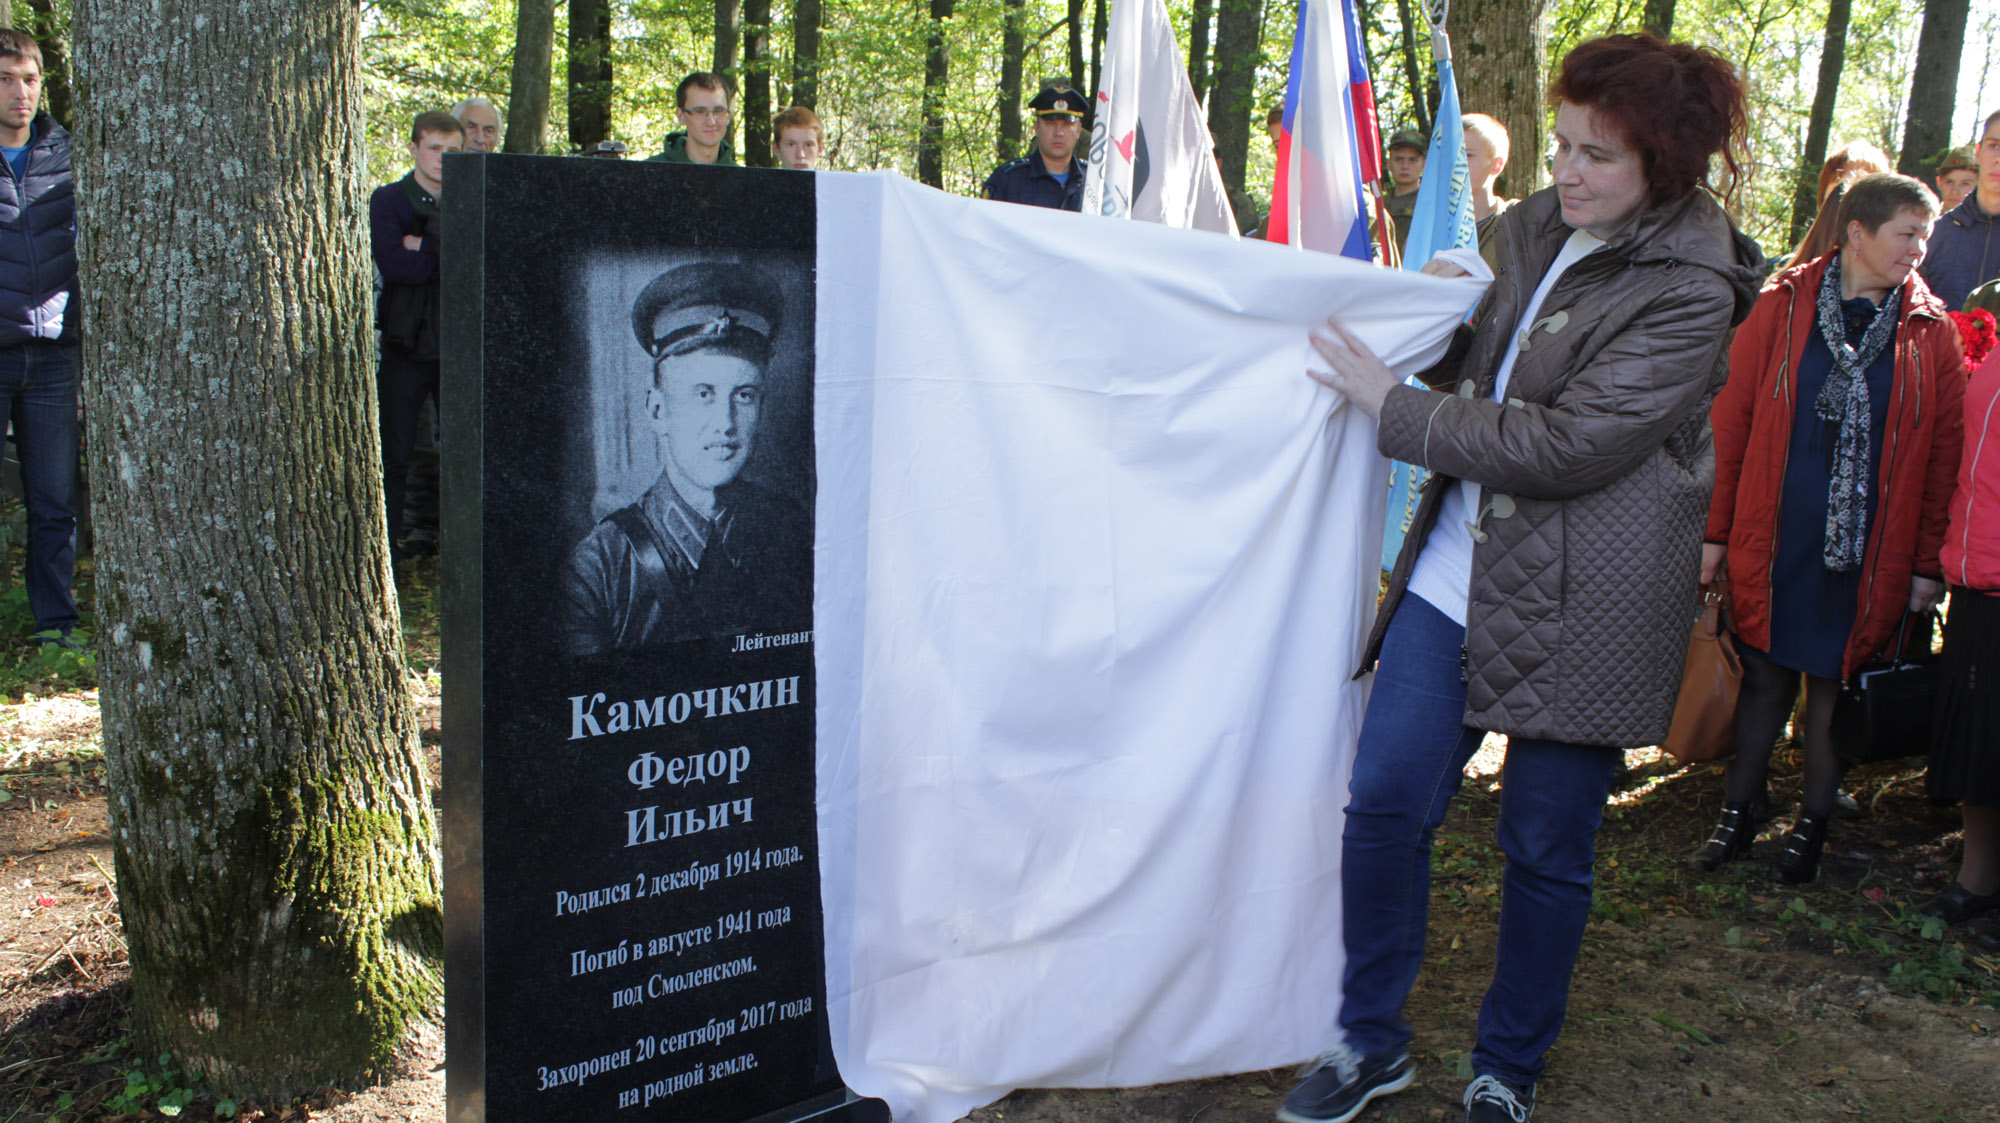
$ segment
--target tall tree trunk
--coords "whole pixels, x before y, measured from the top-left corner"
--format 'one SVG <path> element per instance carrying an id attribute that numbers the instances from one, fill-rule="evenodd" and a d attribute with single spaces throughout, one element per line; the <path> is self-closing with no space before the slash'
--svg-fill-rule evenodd
<path id="1" fill-rule="evenodd" d="M 1225 184 L 1233 198 L 1244 191 L 1248 149 L 1254 105 L 1256 71 L 1261 60 L 1260 35 L 1263 0 L 1218 0 L 1214 52 L 1214 70 L 1208 110 L 1209 122 Z"/>
<path id="2" fill-rule="evenodd" d="M 810 108 L 816 108 L 819 67 L 820 36 L 823 16 L 821 0 L 796 0 L 793 7 L 793 55 L 792 70 L 793 80 L 792 103 Z"/>
<path id="3" fill-rule="evenodd" d="M 742 0 L 714 0 L 715 21 L 712 64 L 711 71 L 722 78 L 732 93 L 730 100 L 732 107 L 738 106 L 736 77 L 742 34 Z M 733 114 L 724 135 L 726 141 L 733 139 L 735 132 L 735 119 Z"/>
<path id="4" fill-rule="evenodd" d="M 1544 56 L 1546 52 L 1544 13 L 1547 0 L 1486 0 L 1454 12 L 1456 19 L 1452 37 L 1453 60 L 1463 108 L 1467 112 L 1483 112 L 1499 120 L 1509 133 L 1510 158 L 1496 187 L 1502 197 L 1523 198 L 1542 185 L 1546 121 Z"/>
<path id="5" fill-rule="evenodd" d="M 43 55 L 44 84 L 44 106 L 54 119 L 67 129 L 72 128 L 72 94 L 68 49 L 63 37 L 55 0 L 27 0 L 35 15 L 30 26 Z"/>
<path id="6" fill-rule="evenodd" d="M 715 18 L 711 72 L 726 77 L 732 76 L 737 67 L 742 33 L 742 0 L 715 0 L 714 6 Z"/>
<path id="7" fill-rule="evenodd" d="M 1970 0 L 1925 0 L 1923 21 L 1913 74 L 1922 78 L 1911 83 L 1908 115 L 1897 169 L 1905 175 L 1923 176 L 1940 151 L 1953 144 L 1952 130 L 1960 66 L 1968 22 Z"/>
<path id="8" fill-rule="evenodd" d="M 929 21 L 927 25 L 924 82 L 922 97 L 922 122 L 918 148 L 918 180 L 939 189 L 943 186 L 943 156 L 944 102 L 948 81 L 949 55 L 946 37 L 947 23 L 953 13 L 955 0 L 928 0 Z"/>
<path id="9" fill-rule="evenodd" d="M 1676 0 L 1646 0 L 1642 23 L 1643 29 L 1663 39 L 1671 38 L 1676 5 Z"/>
<path id="10" fill-rule="evenodd" d="M 382 1068 L 409 1033 L 441 1013 L 439 851 L 413 709 L 405 684 L 385 525 L 372 371 L 358 6 L 349 0 L 232 0 L 222 16 L 214 0 L 76 0 L 77 168 L 88 310 L 86 398 L 98 525 L 98 664 L 117 887 L 132 970 L 131 1029 L 144 1055 L 170 1052 L 180 1066 L 233 1093 L 280 1099 Z"/>
<path id="11" fill-rule="evenodd" d="M 1190 22 L 1188 73 L 1196 102 L 1200 103 L 1206 97 L 1208 78 L 1208 59 L 1213 9 L 1213 0 L 1193 0 Z"/>
<path id="12" fill-rule="evenodd" d="M 1085 7 L 1084 0 L 1067 0 L 1067 40 L 1069 71 L 1069 84 L 1074 88 L 1081 88 L 1087 74 L 1083 32 Z"/>
<path id="13" fill-rule="evenodd" d="M 1400 55 L 1410 99 L 1411 110 L 1416 129 L 1428 135 L 1431 129 L 1431 113 L 1426 94 L 1429 85 L 1426 81 L 1418 58 L 1417 39 L 1420 26 L 1428 37 L 1428 26 L 1416 12 L 1412 0 L 1396 0 L 1402 29 Z M 1498 0 L 1498 3 L 1483 3 L 1477 6 L 1482 13 L 1488 8 L 1504 6 L 1507 0 Z M 1385 123 L 1385 133 L 1395 130 L 1396 123 Z"/>
<path id="14" fill-rule="evenodd" d="M 770 38 L 771 0 L 745 0 L 743 7 L 744 29 L 743 64 L 740 98 L 744 163 L 752 168 L 773 166 L 771 129 Z"/>
<path id="15" fill-rule="evenodd" d="M 1015 159 L 1021 154 L 1023 143 L 1021 116 L 1025 37 L 1023 28 L 1025 0 L 1004 0 L 1001 74 L 997 98 L 996 158 L 1003 163 Z"/>
<path id="16" fill-rule="evenodd" d="M 1079 90 L 1089 99 L 1093 99 L 1101 78 L 1103 47 L 1108 30 L 1106 0 L 1093 0 L 1093 15 L 1089 71 L 1089 85 Z"/>
<path id="17" fill-rule="evenodd" d="M 545 151 L 550 107 L 555 5 L 559 0 L 518 0 L 515 51 L 511 76 L 506 133 L 502 151 L 508 153 L 537 154 Z"/>
<path id="18" fill-rule="evenodd" d="M 588 152 L 610 135 L 613 76 L 610 0 L 568 0 L 568 41 L 567 62 L 569 143 L 572 149 Z"/>
<path id="19" fill-rule="evenodd" d="M 1818 76 L 1805 145 L 1796 175 L 1790 236 L 1791 244 L 1798 245 L 1818 211 L 1817 179 L 1827 153 L 1830 131 L 1844 60 L 1844 53 L 1852 0 L 1829 0 Z"/>

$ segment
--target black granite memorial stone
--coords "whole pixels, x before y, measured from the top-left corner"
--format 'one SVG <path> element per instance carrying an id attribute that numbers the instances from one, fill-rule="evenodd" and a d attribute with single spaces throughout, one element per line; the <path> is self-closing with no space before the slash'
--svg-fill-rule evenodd
<path id="1" fill-rule="evenodd" d="M 456 1123 L 887 1118 L 850 1101 L 833 1064 L 827 1027 L 814 801 L 814 680 L 811 636 L 815 206 L 810 174 L 521 156 L 451 156 L 445 187 L 443 641 L 449 1118 Z"/>

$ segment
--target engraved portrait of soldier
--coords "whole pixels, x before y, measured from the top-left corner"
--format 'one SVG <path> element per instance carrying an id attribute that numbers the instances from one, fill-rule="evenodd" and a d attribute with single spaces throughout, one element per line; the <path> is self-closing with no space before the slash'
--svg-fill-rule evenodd
<path id="1" fill-rule="evenodd" d="M 716 636 L 811 627 L 812 533 L 809 512 L 798 500 L 743 476 L 757 459 L 768 408 L 766 380 L 786 303 L 774 280 L 753 263 L 701 261 L 669 268 L 648 282 L 631 305 L 630 328 L 650 371 L 639 431 L 658 443 L 659 476 L 636 499 L 609 511 L 571 551 L 559 579 L 564 646 L 573 654 L 586 655 Z"/>

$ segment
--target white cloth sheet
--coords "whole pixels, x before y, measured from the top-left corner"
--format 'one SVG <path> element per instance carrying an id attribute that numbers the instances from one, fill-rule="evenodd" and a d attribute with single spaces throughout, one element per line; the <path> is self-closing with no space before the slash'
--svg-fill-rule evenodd
<path id="1" fill-rule="evenodd" d="M 947 196 L 891 175 L 818 175 L 816 624 L 819 822 L 832 1034 L 843 1077 L 856 1091 L 888 1100 L 899 1123 L 945 1123 L 1020 1086 L 1136 1086 L 1298 1062 L 1334 1040 L 1341 964 L 1337 858 L 1346 779 L 1366 687 L 1350 681 L 1373 611 L 1386 482 L 1372 422 L 1305 377 L 1308 327 L 1336 312 L 1402 374 L 1434 360 L 1483 287 L 1202 233 Z"/>

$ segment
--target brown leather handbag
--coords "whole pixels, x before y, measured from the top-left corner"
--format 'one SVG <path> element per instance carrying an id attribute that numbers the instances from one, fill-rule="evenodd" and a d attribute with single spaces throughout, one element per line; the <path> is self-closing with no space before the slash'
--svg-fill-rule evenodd
<path id="1" fill-rule="evenodd" d="M 1682 683 L 1671 728 L 1661 747 L 1683 765 L 1724 759 L 1736 751 L 1735 714 L 1742 681 L 1742 666 L 1727 619 L 1725 585 L 1719 580 L 1702 588 L 1702 611 L 1693 626 Z"/>

